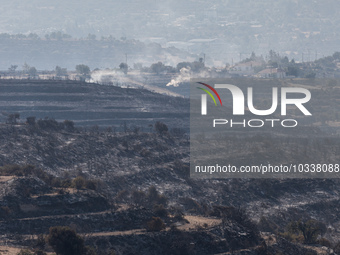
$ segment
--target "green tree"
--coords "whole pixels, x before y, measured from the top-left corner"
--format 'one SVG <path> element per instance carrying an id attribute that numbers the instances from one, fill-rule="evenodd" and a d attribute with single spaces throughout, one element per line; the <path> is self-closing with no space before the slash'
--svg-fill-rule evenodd
<path id="1" fill-rule="evenodd" d="M 87 37 L 88 40 L 96 40 L 96 35 L 94 34 L 89 33 Z"/>
<path id="2" fill-rule="evenodd" d="M 34 33 L 30 33 L 28 36 L 29 39 L 35 40 L 39 40 L 40 39 L 38 35 Z"/>
<path id="3" fill-rule="evenodd" d="M 56 253 L 58 255 L 81 255 L 85 254 L 86 250 L 83 238 L 76 234 L 76 232 L 70 228 L 65 226 L 58 226 L 54 227 L 49 228 L 49 234 L 47 238 L 48 242 Z"/>
<path id="4" fill-rule="evenodd" d="M 294 76 L 297 77 L 299 73 L 299 71 L 298 67 L 294 66 L 288 66 L 286 74 L 290 76 Z"/>
<path id="5" fill-rule="evenodd" d="M 8 68 L 9 72 L 13 73 L 11 72 L 15 72 L 18 66 L 19 65 L 12 65 Z"/>
<path id="6" fill-rule="evenodd" d="M 85 76 L 89 75 L 90 71 L 90 70 L 89 66 L 82 64 L 78 65 L 76 65 L 76 72 L 80 74 L 81 75 Z"/>
<path id="7" fill-rule="evenodd" d="M 67 74 L 67 69 L 65 68 L 61 68 L 60 66 L 56 66 L 55 70 L 56 74 L 57 77 L 66 76 Z"/>
<path id="8" fill-rule="evenodd" d="M 161 62 L 156 62 L 158 63 L 153 63 L 150 67 L 150 68 L 152 72 L 157 74 L 161 73 L 164 69 L 165 67 L 163 63 Z"/>
<path id="9" fill-rule="evenodd" d="M 120 70 L 124 72 L 126 75 L 128 71 L 128 65 L 125 63 L 121 63 L 119 66 Z"/>
<path id="10" fill-rule="evenodd" d="M 30 67 L 28 71 L 28 74 L 32 77 L 36 77 L 37 75 L 37 71 L 35 67 Z"/>
<path id="11" fill-rule="evenodd" d="M 47 34 L 47 38 L 45 35 L 46 39 L 62 40 L 63 39 L 63 35 L 61 31 L 56 31 L 58 32 L 53 32 L 48 36 Z"/>
<path id="12" fill-rule="evenodd" d="M 1 33 L 0 36 L 0 40 L 10 39 L 11 37 L 11 35 L 7 33 Z"/>
<path id="13" fill-rule="evenodd" d="M 26 74 L 29 72 L 30 66 L 25 62 L 23 66 L 23 69 Z"/>

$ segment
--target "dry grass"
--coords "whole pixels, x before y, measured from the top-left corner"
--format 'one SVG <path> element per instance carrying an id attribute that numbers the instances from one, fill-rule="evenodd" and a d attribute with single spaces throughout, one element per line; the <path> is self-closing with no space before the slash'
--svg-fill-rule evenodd
<path id="1" fill-rule="evenodd" d="M 0 176 L 0 184 L 2 182 L 6 182 L 14 178 L 16 176 Z"/>
<path id="2" fill-rule="evenodd" d="M 221 224 L 221 219 L 210 218 L 199 216 L 192 216 L 188 215 L 183 217 L 190 222 L 188 223 L 178 227 L 178 229 L 183 230 L 189 230 L 194 229 L 198 227 L 201 227 L 206 228 L 215 226 Z"/>
<path id="3" fill-rule="evenodd" d="M 15 255 L 20 252 L 21 248 L 17 248 L 5 246 L 0 246 L 0 254 L 3 255 Z"/>

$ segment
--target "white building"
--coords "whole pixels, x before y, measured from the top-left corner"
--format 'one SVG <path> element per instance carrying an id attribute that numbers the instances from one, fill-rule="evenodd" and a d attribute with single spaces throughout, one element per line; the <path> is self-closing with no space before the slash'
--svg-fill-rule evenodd
<path id="1" fill-rule="evenodd" d="M 257 73 L 256 76 L 260 78 L 275 78 L 282 79 L 286 77 L 286 73 L 281 69 L 277 68 L 267 68 Z"/>
<path id="2" fill-rule="evenodd" d="M 253 61 L 248 61 L 250 62 L 240 63 L 239 63 L 229 68 L 229 73 L 235 75 L 246 76 L 250 76 L 254 75 L 255 71 L 254 72 L 254 67 L 261 66 L 262 64 L 261 62 Z"/>

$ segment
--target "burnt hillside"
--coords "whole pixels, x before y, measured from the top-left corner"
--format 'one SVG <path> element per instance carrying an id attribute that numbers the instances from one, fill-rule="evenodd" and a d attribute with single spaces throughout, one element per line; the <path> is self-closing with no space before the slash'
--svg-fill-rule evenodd
<path id="1" fill-rule="evenodd" d="M 249 249 L 248 254 L 262 254 L 257 251 L 266 250 L 268 254 L 307 254 L 302 245 L 304 238 L 301 234 L 287 233 L 289 224 L 296 221 L 307 222 L 315 219 L 325 230 L 312 242 L 317 243 L 321 236 L 328 239 L 332 247 L 339 241 L 340 211 L 339 195 L 340 188 L 338 179 L 230 179 L 198 180 L 189 177 L 189 140 L 185 128 L 187 103 L 185 99 L 160 95 L 141 89 L 131 89 L 73 82 L 41 81 L 4 81 L 5 85 L 0 86 L 3 91 L 1 105 L 6 109 L 0 129 L 0 228 L 4 235 L 0 241 L 7 244 L 35 247 L 35 239 L 29 239 L 30 235 L 47 235 L 49 227 L 60 225 L 71 226 L 86 237 L 86 243 L 96 248 L 100 254 L 107 254 L 106 250 L 113 249 L 119 254 L 163 254 L 171 254 L 174 249 L 180 254 L 215 254 L 240 250 L 230 254 L 244 254 L 242 249 Z M 244 146 L 252 146 L 256 149 L 232 154 L 229 159 L 236 163 L 244 163 L 246 158 L 261 158 L 263 152 L 258 150 L 265 143 L 271 143 L 270 137 L 259 139 L 242 139 Z M 269 147 L 271 158 L 279 157 L 283 151 L 293 147 L 299 150 L 300 139 L 290 139 L 283 148 Z M 110 116 L 122 114 L 128 117 L 117 118 L 117 125 L 102 126 L 96 117 L 104 112 Z M 148 222 L 159 216 L 164 223 L 158 231 L 151 231 Z M 163 117 L 145 119 L 142 126 L 136 117 L 139 113 L 151 114 L 156 113 Z M 9 121 L 9 113 L 19 112 L 22 119 Z M 317 150 L 310 150 L 306 155 L 310 158 L 316 157 L 321 153 Z M 338 145 L 334 140 L 334 148 L 329 145 L 329 152 L 336 156 Z M 129 104 L 136 108 L 127 110 L 121 107 Z M 230 146 L 241 141 L 229 139 Z M 294 157 L 294 153 L 289 153 L 288 162 Z M 69 108 L 56 110 L 50 107 L 64 107 Z M 94 119 L 86 119 L 88 111 Z M 32 118 L 26 123 L 26 116 L 37 116 Z M 91 120 L 98 125 L 89 125 Z M 51 118 L 43 118 L 44 114 Z M 143 112 L 142 107 L 149 111 Z"/>
<path id="2" fill-rule="evenodd" d="M 42 80 L 1 80 L 0 81 L 0 107 L 2 114 L 1 119 L 2 123 L 6 121 L 6 115 L 13 113 L 19 113 L 23 122 L 27 117 L 34 116 L 38 119 L 47 117 L 59 120 L 73 120 L 77 126 L 92 126 L 94 125 L 119 127 L 125 124 L 129 126 L 137 126 L 143 128 L 145 132 L 149 129 L 149 125 L 158 120 L 165 122 L 171 127 L 175 127 L 188 128 L 189 108 L 189 104 L 188 100 L 178 97 L 171 97 L 152 92 L 144 89 L 124 88 L 116 86 L 107 86 L 76 81 Z"/>

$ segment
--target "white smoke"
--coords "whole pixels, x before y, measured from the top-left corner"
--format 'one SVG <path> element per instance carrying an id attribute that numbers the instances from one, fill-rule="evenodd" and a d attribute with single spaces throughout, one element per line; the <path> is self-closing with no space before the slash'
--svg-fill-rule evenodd
<path id="1" fill-rule="evenodd" d="M 175 78 L 170 81 L 166 86 L 171 86 L 178 87 L 180 83 L 186 82 L 190 81 L 191 76 L 192 78 L 192 73 L 190 68 L 186 68 L 184 66 L 181 70 L 180 68 L 180 74 Z"/>
<path id="2" fill-rule="evenodd" d="M 119 70 L 112 70 L 109 69 L 105 70 L 97 70 L 92 72 L 90 82 L 96 83 L 107 84 L 111 83 L 114 84 L 122 86 L 123 85 L 128 82 L 127 81 L 126 78 L 123 72 Z"/>
<path id="3" fill-rule="evenodd" d="M 113 85 L 122 87 L 139 88 L 143 88 L 157 93 L 170 95 L 173 96 L 178 96 L 182 97 L 181 95 L 163 88 L 156 86 L 151 85 L 146 83 L 146 76 L 141 75 L 141 73 L 136 71 L 133 73 L 129 71 L 129 75 L 124 74 L 121 70 L 112 70 L 106 69 L 108 70 L 96 70 L 91 73 L 91 78 L 88 82 L 98 83 L 106 85 Z"/>
<path id="4" fill-rule="evenodd" d="M 191 78 L 211 78 L 211 73 L 207 71 L 202 71 L 198 73 L 192 72 L 191 68 L 189 66 L 188 68 L 184 67 L 180 70 L 180 71 L 179 75 L 170 81 L 166 86 L 171 86 L 178 87 L 181 83 L 188 82 L 189 82 Z"/>

